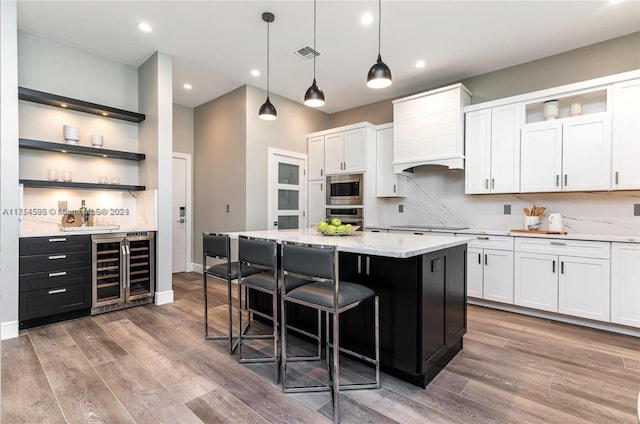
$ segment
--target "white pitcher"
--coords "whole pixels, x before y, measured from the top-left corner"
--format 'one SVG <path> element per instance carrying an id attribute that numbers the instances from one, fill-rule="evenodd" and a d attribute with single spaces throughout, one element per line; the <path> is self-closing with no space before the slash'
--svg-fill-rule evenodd
<path id="1" fill-rule="evenodd" d="M 563 219 L 561 214 L 559 213 L 550 213 L 548 219 L 548 230 L 551 232 L 563 232 Z"/>

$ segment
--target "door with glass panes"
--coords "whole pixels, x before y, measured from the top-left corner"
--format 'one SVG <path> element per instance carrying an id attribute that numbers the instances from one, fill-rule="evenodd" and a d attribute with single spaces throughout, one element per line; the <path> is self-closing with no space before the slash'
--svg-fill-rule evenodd
<path id="1" fill-rule="evenodd" d="M 305 173 L 306 159 L 302 157 L 291 156 L 284 152 L 272 153 L 269 177 L 270 194 L 269 192 L 270 216 L 268 225 L 269 229 L 292 229 L 303 228 L 307 226 L 305 209 L 306 201 L 306 178 Z"/>

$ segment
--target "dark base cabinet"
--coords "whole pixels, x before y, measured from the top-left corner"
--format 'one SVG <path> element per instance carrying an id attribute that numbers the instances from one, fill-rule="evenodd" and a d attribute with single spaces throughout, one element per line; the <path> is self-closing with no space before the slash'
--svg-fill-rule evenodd
<path id="1" fill-rule="evenodd" d="M 20 330 L 72 318 L 89 315 L 91 307 L 91 241 L 88 235 L 21 238 L 19 245 L 19 287 L 19 320 Z"/>

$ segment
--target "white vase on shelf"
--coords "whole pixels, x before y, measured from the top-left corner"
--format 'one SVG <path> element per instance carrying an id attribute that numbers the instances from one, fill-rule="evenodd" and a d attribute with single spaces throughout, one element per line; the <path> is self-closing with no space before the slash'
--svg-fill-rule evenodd
<path id="1" fill-rule="evenodd" d="M 583 108 L 581 103 L 579 102 L 575 102 L 571 104 L 570 109 L 570 116 L 578 116 L 582 114 L 583 112 Z"/>
<path id="2" fill-rule="evenodd" d="M 556 100 L 551 100 L 543 103 L 543 114 L 546 120 L 552 120 L 557 118 L 559 114 L 559 102 Z"/>
<path id="3" fill-rule="evenodd" d="M 80 137 L 79 132 L 79 128 L 75 126 L 68 125 L 64 125 L 63 128 L 63 136 L 67 143 L 68 144 L 73 145 L 77 145 Z"/>

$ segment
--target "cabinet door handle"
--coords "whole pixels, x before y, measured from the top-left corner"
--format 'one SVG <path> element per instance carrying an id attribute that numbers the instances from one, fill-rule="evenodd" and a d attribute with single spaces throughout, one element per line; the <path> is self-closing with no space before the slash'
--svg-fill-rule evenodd
<path id="1" fill-rule="evenodd" d="M 489 187 L 488 183 L 488 179 L 485 179 L 485 189 L 488 189 Z"/>
<path id="2" fill-rule="evenodd" d="M 48 274 L 49 277 L 53 277 L 66 276 L 67 274 L 67 272 L 65 271 L 61 272 L 57 272 L 51 273 Z"/>
<path id="3" fill-rule="evenodd" d="M 357 260 L 357 272 L 359 275 L 362 271 L 362 256 L 360 255 L 358 255 Z"/>
<path id="4" fill-rule="evenodd" d="M 396 193 L 396 184 L 394 184 L 393 187 L 393 193 Z"/>
<path id="5" fill-rule="evenodd" d="M 553 245 L 558 245 L 565 246 L 566 244 L 566 242 L 558 241 L 551 241 L 550 244 Z"/>
<path id="6" fill-rule="evenodd" d="M 48 257 L 49 260 L 66 259 L 67 257 L 67 255 L 53 255 Z"/>
<path id="7" fill-rule="evenodd" d="M 492 178 L 491 181 L 491 188 L 494 189 L 495 187 L 495 178 Z"/>
<path id="8" fill-rule="evenodd" d="M 487 236 L 477 236 L 477 239 L 480 240 L 489 240 L 489 237 Z"/>
<path id="9" fill-rule="evenodd" d="M 322 178 L 323 174 L 323 169 L 321 169 L 320 171 L 320 175 Z"/>
<path id="10" fill-rule="evenodd" d="M 481 260 L 482 254 L 480 253 L 478 253 L 478 264 L 482 265 L 480 264 L 482 264 Z"/>
<path id="11" fill-rule="evenodd" d="M 564 174 L 564 186 L 567 186 L 568 176 L 567 174 Z"/>
<path id="12" fill-rule="evenodd" d="M 488 256 L 486 253 L 484 256 L 484 264 L 485 266 L 488 265 Z"/>
<path id="13" fill-rule="evenodd" d="M 48 239 L 48 242 L 65 242 L 68 240 L 65 238 L 52 238 Z"/>
<path id="14" fill-rule="evenodd" d="M 556 187 L 559 187 L 559 178 L 560 178 L 559 174 L 556 174 Z"/>
<path id="15" fill-rule="evenodd" d="M 553 260 L 552 265 L 552 273 L 555 273 L 556 271 L 556 262 L 557 261 Z"/>
<path id="16" fill-rule="evenodd" d="M 62 289 L 49 290 L 48 293 L 50 295 L 54 294 L 65 293 L 67 289 L 66 288 L 62 288 Z"/>
<path id="17" fill-rule="evenodd" d="M 615 173 L 615 184 L 618 185 L 619 183 L 619 173 L 617 170 Z"/>
<path id="18" fill-rule="evenodd" d="M 370 257 L 368 256 L 366 256 L 365 261 L 365 274 L 368 275 L 370 274 Z"/>
<path id="19" fill-rule="evenodd" d="M 562 261 L 560 262 L 561 268 L 561 274 L 564 274 L 564 261 Z"/>
<path id="20" fill-rule="evenodd" d="M 320 186 L 320 191 L 323 191 L 323 183 L 321 183 Z"/>

